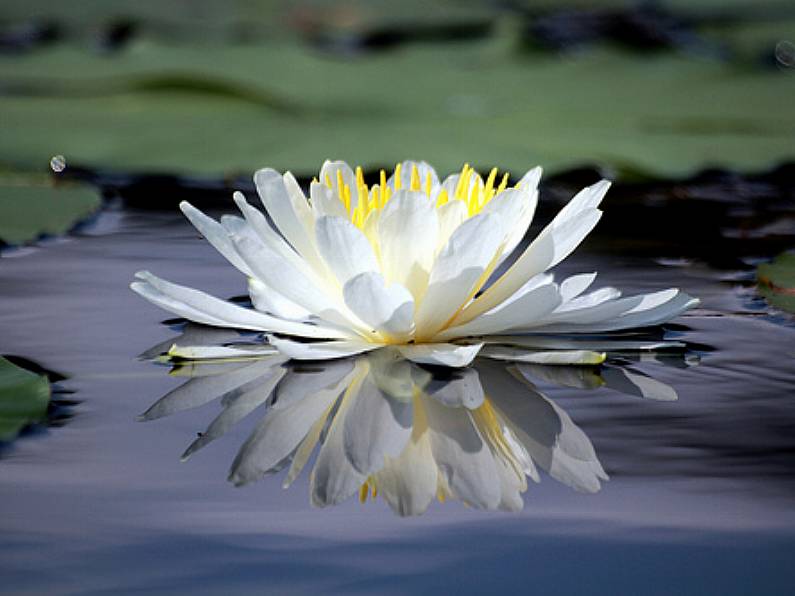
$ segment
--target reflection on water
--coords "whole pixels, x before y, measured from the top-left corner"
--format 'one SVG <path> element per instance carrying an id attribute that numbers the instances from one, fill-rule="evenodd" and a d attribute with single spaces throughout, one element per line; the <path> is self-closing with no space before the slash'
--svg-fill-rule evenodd
<path id="1" fill-rule="evenodd" d="M 241 486 L 282 471 L 284 489 L 290 486 L 304 468 L 310 468 L 310 497 L 313 505 L 321 507 L 337 504 L 355 495 L 362 501 L 381 496 L 398 516 L 423 514 L 433 501 L 459 500 L 474 509 L 521 511 L 529 480 L 540 482 L 539 470 L 572 489 L 586 493 L 598 492 L 607 476 L 589 439 L 561 408 L 537 389 L 532 378 L 570 388 L 590 389 L 606 385 L 621 392 L 650 399 L 670 401 L 678 399 L 673 388 L 630 369 L 612 365 L 600 367 L 550 366 L 501 361 L 501 346 L 491 346 L 467 369 L 445 369 L 418 365 L 404 359 L 396 349 L 387 348 L 349 359 L 306 363 L 289 362 L 277 352 L 257 359 L 193 362 L 178 365 L 172 372 L 189 380 L 154 403 L 140 418 L 148 421 L 218 400 L 223 410 L 182 454 L 185 460 L 232 429 L 240 421 L 257 410 L 262 418 L 240 448 L 229 471 L 229 481 Z M 209 330 L 190 325 L 179 340 L 195 342 L 232 339 L 235 332 Z M 147 351 L 143 356 L 155 356 L 174 342 L 165 342 Z M 634 342 L 613 342 L 618 351 L 637 347 Z M 666 359 L 681 364 L 684 360 L 681 352 Z"/>

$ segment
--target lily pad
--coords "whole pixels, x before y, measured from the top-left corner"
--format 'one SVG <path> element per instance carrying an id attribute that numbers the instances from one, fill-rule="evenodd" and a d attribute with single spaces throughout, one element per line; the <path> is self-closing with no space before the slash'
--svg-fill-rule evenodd
<path id="1" fill-rule="evenodd" d="M 47 410 L 51 395 L 50 383 L 46 377 L 23 369 L 0 357 L 0 442 L 10 442 L 17 436 L 22 429 L 31 424 L 46 420 Z"/>
<path id="2" fill-rule="evenodd" d="M 759 265 L 757 272 L 758 290 L 770 304 L 778 308 L 795 314 L 795 253 L 785 253 L 775 258 L 772 262 Z"/>
<path id="3" fill-rule="evenodd" d="M 19 244 L 33 240 L 41 235 L 60 235 L 69 230 L 75 223 L 89 215 L 99 207 L 100 199 L 95 189 L 83 186 L 55 187 L 48 185 L 13 184 L 0 178 L 0 241 L 9 244 Z"/>

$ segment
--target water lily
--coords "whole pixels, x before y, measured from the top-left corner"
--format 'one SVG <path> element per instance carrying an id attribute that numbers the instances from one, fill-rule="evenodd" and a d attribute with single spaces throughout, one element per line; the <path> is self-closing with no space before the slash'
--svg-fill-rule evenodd
<path id="1" fill-rule="evenodd" d="M 318 360 L 344 357 L 394 345 L 404 357 L 419 363 L 466 367 L 492 335 L 591 334 L 664 323 L 699 302 L 676 288 L 624 298 L 614 287 L 588 291 L 597 274 L 578 274 L 557 283 L 549 270 L 571 254 L 601 218 L 599 206 L 611 183 L 603 180 L 578 192 L 526 248 L 518 250 L 535 213 L 541 168 L 530 169 L 513 187 L 508 185 L 509 176 L 494 169 L 484 178 L 469 166 L 441 181 L 432 167 L 424 162 L 403 161 L 388 178 L 382 170 L 379 180 L 368 186 L 360 167 L 354 171 L 346 163 L 326 161 L 311 186 L 308 200 L 292 174 L 262 168 L 253 177 L 267 216 L 236 192 L 233 198 L 243 217 L 224 215 L 219 223 L 184 201 L 180 209 L 206 239 L 247 278 L 252 310 L 139 271 L 131 289 L 168 311 L 202 324 L 267 332 L 269 343 L 289 358 Z M 605 356 L 591 350 L 526 350 L 502 350 L 500 358 L 553 363 L 594 363 Z M 220 352 L 191 351 L 190 357 L 219 357 Z M 262 353 L 262 347 L 235 350 L 237 355 Z"/>

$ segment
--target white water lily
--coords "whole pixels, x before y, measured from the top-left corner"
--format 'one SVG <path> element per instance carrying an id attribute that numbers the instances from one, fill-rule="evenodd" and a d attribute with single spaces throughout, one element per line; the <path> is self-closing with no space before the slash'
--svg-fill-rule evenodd
<path id="1" fill-rule="evenodd" d="M 184 201 L 180 209 L 206 239 L 247 278 L 253 309 L 248 309 L 140 271 L 132 289 L 159 306 L 182 317 L 202 324 L 267 332 L 271 344 L 289 358 L 318 360 L 345 357 L 388 345 L 397 346 L 404 357 L 419 363 L 452 366 L 468 366 L 483 344 L 482 338 L 493 335 L 598 333 L 663 323 L 699 303 L 676 288 L 623 298 L 618 290 L 609 287 L 587 292 L 597 274 L 574 275 L 557 284 L 548 270 L 566 258 L 596 225 L 602 213 L 598 207 L 610 185 L 605 179 L 580 191 L 523 251 L 513 254 L 527 232 L 535 212 L 541 168 L 531 169 L 510 189 L 506 173 L 498 180 L 496 167 L 484 179 L 468 166 L 441 182 L 433 168 L 425 162 L 403 161 L 389 178 L 382 171 L 379 181 L 369 187 L 359 167 L 355 172 L 345 162 L 326 162 L 311 185 L 308 200 L 292 174 L 263 168 L 254 177 L 259 196 L 270 220 L 238 193 L 233 197 L 243 217 L 225 215 L 217 222 Z M 594 363 L 605 356 L 583 350 L 538 352 L 522 359 L 546 363 Z M 507 265 L 501 275 L 494 274 L 502 263 Z"/>

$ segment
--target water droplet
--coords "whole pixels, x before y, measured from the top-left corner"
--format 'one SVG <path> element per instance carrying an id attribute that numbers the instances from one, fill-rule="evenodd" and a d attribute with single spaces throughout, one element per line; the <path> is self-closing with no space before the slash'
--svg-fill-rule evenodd
<path id="1" fill-rule="evenodd" d="M 56 155 L 51 158 L 50 165 L 53 172 L 58 173 L 62 172 L 66 167 L 66 163 L 65 159 L 63 155 Z"/>
<path id="2" fill-rule="evenodd" d="M 775 56 L 779 65 L 786 68 L 792 68 L 795 64 L 795 45 L 789 41 L 783 40 L 777 43 L 775 47 Z"/>

